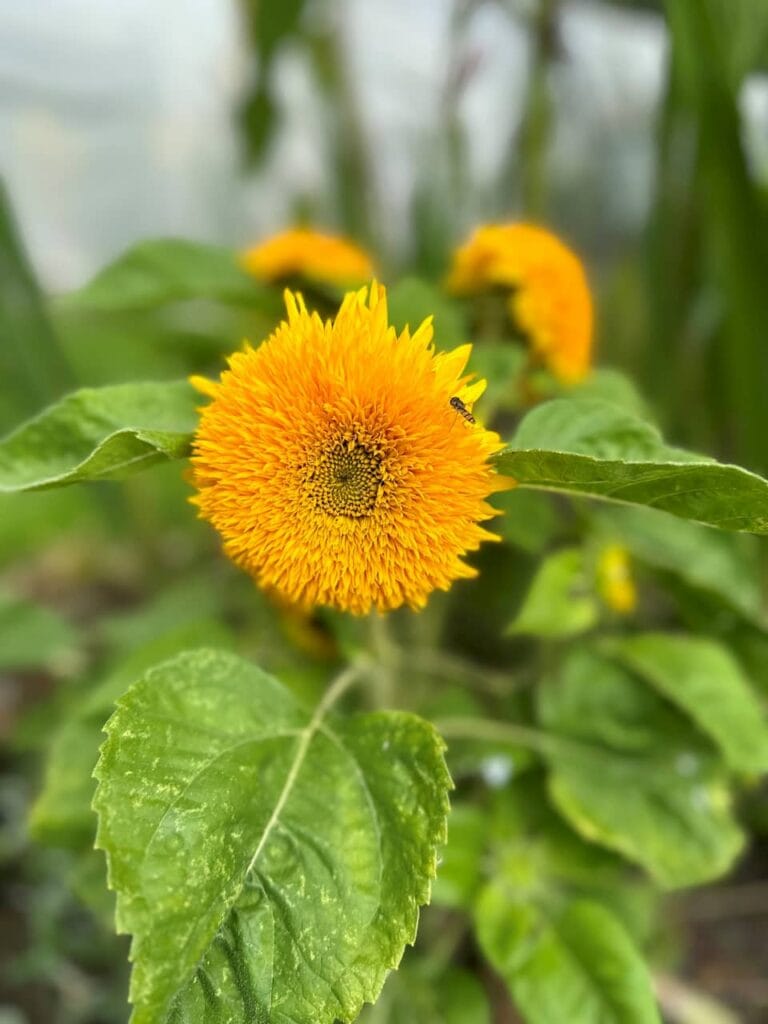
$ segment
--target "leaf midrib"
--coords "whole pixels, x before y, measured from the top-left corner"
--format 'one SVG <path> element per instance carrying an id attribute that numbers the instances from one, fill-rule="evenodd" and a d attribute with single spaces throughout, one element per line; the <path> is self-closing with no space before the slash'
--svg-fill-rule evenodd
<path id="1" fill-rule="evenodd" d="M 335 701 L 340 689 L 339 685 L 332 685 L 318 704 L 308 724 L 299 734 L 299 740 L 295 754 L 274 809 L 263 831 L 251 860 L 244 874 L 238 894 L 242 892 L 246 878 L 254 868 L 279 819 L 281 813 L 291 794 L 304 762 L 313 738 L 321 725 L 326 713 Z M 346 682 L 347 672 L 337 679 L 337 683 Z"/>

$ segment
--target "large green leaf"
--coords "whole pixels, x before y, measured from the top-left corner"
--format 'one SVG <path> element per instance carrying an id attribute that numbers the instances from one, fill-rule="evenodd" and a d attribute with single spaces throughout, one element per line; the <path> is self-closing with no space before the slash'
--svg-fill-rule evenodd
<path id="1" fill-rule="evenodd" d="M 330 720 L 329 696 L 309 715 L 275 679 L 234 656 L 209 650 L 188 652 L 153 669 L 128 691 L 110 722 L 97 773 L 98 845 L 107 852 L 111 885 L 118 893 L 117 928 L 133 933 L 131 996 L 134 1024 L 210 1021 L 319 1024 L 354 1020 L 364 1003 L 376 999 L 388 971 L 398 965 L 405 944 L 414 940 L 419 905 L 428 900 L 438 844 L 444 841 L 449 781 L 439 738 L 427 723 L 409 714 L 390 712 Z"/>
<path id="2" fill-rule="evenodd" d="M 578 650 L 566 660 L 558 677 L 547 681 L 539 692 L 541 720 L 552 736 L 567 741 L 561 745 L 553 742 L 546 756 L 552 769 L 549 781 L 550 794 L 559 810 L 584 837 L 601 843 L 644 866 L 665 887 L 686 886 L 713 879 L 727 870 L 740 850 L 744 839 L 732 816 L 726 776 L 707 743 L 694 732 L 681 714 L 614 662 L 587 650 Z"/>
<path id="3" fill-rule="evenodd" d="M 532 582 L 523 604 L 508 631 L 514 634 L 528 634 L 546 637 L 562 637 L 571 636 L 584 632 L 596 623 L 599 613 L 596 598 L 588 578 L 583 551 L 576 547 L 563 549 L 545 558 Z"/>
<path id="4" fill-rule="evenodd" d="M 477 933 L 482 950 L 507 983 L 528 1024 L 639 1024 L 658 1024 L 660 1019 L 654 1003 L 648 971 L 630 939 L 616 918 L 604 907 L 586 900 L 573 901 L 564 909 L 548 907 L 546 900 L 521 891 L 518 878 L 501 876 L 488 885 L 479 899 L 476 911 Z"/>
<path id="5" fill-rule="evenodd" d="M 686 518 L 727 529 L 768 534 L 768 481 L 739 467 L 726 465 L 665 445 L 656 428 L 624 411 L 614 404 L 598 400 L 556 399 L 534 409 L 521 423 L 511 445 L 494 458 L 499 471 L 515 478 L 521 486 L 594 496 L 625 503 L 652 506 Z"/>
<path id="6" fill-rule="evenodd" d="M 188 454 L 197 419 L 195 408 L 198 400 L 192 388 L 184 381 L 163 383 L 148 382 L 76 391 L 45 410 L 0 441 L 0 493 L 34 490 L 88 480 L 115 479 L 126 476 L 167 459 L 180 458 Z"/>
<path id="7" fill-rule="evenodd" d="M 178 300 L 204 298 L 247 304 L 259 303 L 269 293 L 239 266 L 236 252 L 230 249 L 179 239 L 162 239 L 143 242 L 129 249 L 104 269 L 81 290 L 67 297 L 66 304 L 102 310 L 115 310 L 147 308 Z"/>
<path id="8" fill-rule="evenodd" d="M 768 730 L 761 707 L 748 682 L 730 652 L 715 641 L 703 637 L 679 636 L 661 633 L 646 633 L 611 641 L 605 648 L 658 689 L 660 693 L 680 707 L 721 749 L 729 765 L 735 769 L 750 772 L 762 772 L 768 770 Z"/>
<path id="9" fill-rule="evenodd" d="M 716 594 L 751 620 L 760 620 L 762 611 L 760 562 L 756 550 L 757 540 L 751 537 L 729 533 L 677 518 L 650 508 L 608 505 L 604 504 L 594 509 L 594 516 L 602 531 L 624 544 L 636 558 L 655 568 L 672 572 L 690 585 Z"/>

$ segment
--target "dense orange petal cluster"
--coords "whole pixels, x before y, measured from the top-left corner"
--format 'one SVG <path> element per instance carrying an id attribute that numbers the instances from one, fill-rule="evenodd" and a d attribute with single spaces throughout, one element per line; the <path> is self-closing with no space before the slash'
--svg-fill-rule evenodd
<path id="1" fill-rule="evenodd" d="M 406 328 L 399 336 L 388 323 L 385 289 L 375 284 L 346 296 L 334 321 L 308 312 L 301 296 L 286 292 L 288 317 L 262 345 L 232 355 L 219 383 L 197 378 L 192 382 L 213 400 L 203 408 L 194 446 L 193 471 L 199 513 L 221 533 L 226 553 L 261 584 L 304 606 L 326 605 L 357 613 L 390 610 L 403 604 L 421 608 L 434 588 L 447 589 L 454 579 L 476 575 L 461 557 L 494 536 L 478 524 L 496 514 L 485 498 L 509 483 L 495 474 L 487 459 L 503 446 L 498 435 L 483 428 L 468 411 L 486 386 L 464 374 L 471 346 L 436 354 L 430 318 L 412 334 Z"/>
<path id="2" fill-rule="evenodd" d="M 267 281 L 278 281 L 296 277 L 311 281 L 345 287 L 359 285 L 371 279 L 375 272 L 372 261 L 366 252 L 350 240 L 306 228 L 294 228 L 282 232 L 247 250 L 241 255 L 241 262 L 245 269 L 259 279 Z"/>
<path id="3" fill-rule="evenodd" d="M 532 350 L 553 373 L 565 383 L 576 383 L 586 375 L 590 367 L 593 335 L 593 304 L 584 268 L 578 257 L 553 234 L 538 226 L 520 223 L 482 226 L 456 251 L 447 286 L 456 294 L 470 294 L 498 287 L 511 290 L 509 301 L 511 315 L 517 326 L 527 337 Z"/>

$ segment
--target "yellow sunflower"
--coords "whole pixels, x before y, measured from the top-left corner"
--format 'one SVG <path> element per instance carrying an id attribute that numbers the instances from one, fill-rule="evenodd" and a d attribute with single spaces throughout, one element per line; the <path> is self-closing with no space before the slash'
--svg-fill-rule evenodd
<path id="1" fill-rule="evenodd" d="M 272 282 L 298 277 L 314 282 L 342 286 L 351 286 L 361 284 L 371 279 L 375 272 L 371 258 L 364 250 L 348 239 L 305 228 L 293 228 L 273 236 L 242 253 L 241 262 L 245 269 L 259 279 Z"/>
<path id="2" fill-rule="evenodd" d="M 486 225 L 477 229 L 468 241 L 455 252 L 447 283 L 450 290 L 458 294 L 470 294 L 498 288 L 510 289 L 509 306 L 512 319 L 526 336 L 533 351 L 563 383 L 576 383 L 586 375 L 590 367 L 593 336 L 593 304 L 585 272 L 580 259 L 552 233 L 536 225 L 518 224 Z"/>
<path id="3" fill-rule="evenodd" d="M 399 336 L 388 323 L 385 289 L 375 284 L 347 294 L 334 321 L 308 312 L 301 296 L 286 292 L 287 318 L 262 345 L 233 354 L 219 382 L 193 377 L 194 385 L 213 400 L 203 408 L 193 450 L 194 504 L 222 536 L 225 552 L 262 585 L 305 607 L 326 605 L 357 613 L 391 610 L 403 604 L 422 608 L 433 588 L 447 589 L 453 580 L 477 574 L 461 557 L 494 536 L 478 524 L 498 513 L 485 501 L 489 494 L 510 485 L 486 461 L 502 446 L 499 436 L 478 424 L 469 410 L 486 386 L 463 373 L 472 347 L 468 344 L 446 354 L 433 351 L 431 317 L 412 334 L 406 328 Z"/>

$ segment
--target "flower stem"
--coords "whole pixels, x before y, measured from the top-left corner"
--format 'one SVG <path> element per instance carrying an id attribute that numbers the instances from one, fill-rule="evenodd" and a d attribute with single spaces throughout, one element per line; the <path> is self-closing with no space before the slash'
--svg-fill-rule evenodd
<path id="1" fill-rule="evenodd" d="M 323 718 L 325 714 L 343 695 L 352 685 L 369 672 L 369 666 L 365 660 L 355 661 L 337 675 L 332 681 L 317 707 L 314 718 L 319 721 Z"/>
<path id="2" fill-rule="evenodd" d="M 396 706 L 397 675 L 400 663 L 400 650 L 392 637 L 387 616 L 374 612 L 369 617 L 371 645 L 377 663 L 375 675 L 375 701 L 378 708 L 391 708 Z"/>

